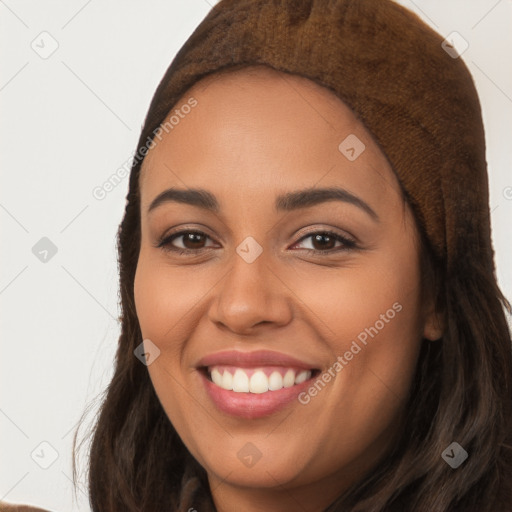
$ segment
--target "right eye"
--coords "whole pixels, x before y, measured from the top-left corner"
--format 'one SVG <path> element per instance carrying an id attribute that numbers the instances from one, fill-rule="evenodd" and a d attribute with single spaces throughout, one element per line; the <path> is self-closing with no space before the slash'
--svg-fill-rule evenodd
<path id="1" fill-rule="evenodd" d="M 211 238 L 203 232 L 194 230 L 183 230 L 166 236 L 158 240 L 156 247 L 160 248 L 165 251 L 172 251 L 180 254 L 189 254 L 201 252 L 208 247 L 202 247 L 206 240 Z M 182 247 L 177 247 L 173 241 L 181 239 Z"/>

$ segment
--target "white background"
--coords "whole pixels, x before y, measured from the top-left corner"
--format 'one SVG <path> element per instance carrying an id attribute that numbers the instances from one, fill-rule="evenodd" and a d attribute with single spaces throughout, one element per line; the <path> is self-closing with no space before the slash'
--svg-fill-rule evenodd
<path id="1" fill-rule="evenodd" d="M 116 231 L 123 214 L 128 183 L 127 178 L 101 201 L 94 198 L 91 190 L 105 182 L 133 153 L 151 96 L 174 55 L 213 5 L 204 0 L 112 0 L 32 1 L 0 0 L 0 41 L 2 68 L 0 79 L 1 122 L 0 149 L 2 168 L 0 195 L 0 219 L 3 231 L 0 271 L 1 332 L 0 407 L 0 500 L 38 505 L 53 511 L 90 510 L 83 492 L 75 504 L 71 491 L 71 444 L 75 426 L 87 404 L 91 404 L 90 421 L 98 405 L 93 401 L 109 382 L 118 335 L 118 280 L 115 246 Z M 445 37 L 457 30 L 470 44 L 463 56 L 475 80 L 481 98 L 487 142 L 493 234 L 498 280 L 506 296 L 512 299 L 512 246 L 508 221 L 512 218 L 511 136 L 512 132 L 512 2 L 508 0 L 399 0 Z M 57 51 L 44 60 L 30 46 L 46 30 L 59 44 Z M 44 236 L 56 245 L 58 252 L 45 264 L 35 257 L 31 248 Z M 40 442 L 48 442 L 60 455 L 48 469 L 43 469 L 31 458 L 50 462 L 52 450 Z"/>

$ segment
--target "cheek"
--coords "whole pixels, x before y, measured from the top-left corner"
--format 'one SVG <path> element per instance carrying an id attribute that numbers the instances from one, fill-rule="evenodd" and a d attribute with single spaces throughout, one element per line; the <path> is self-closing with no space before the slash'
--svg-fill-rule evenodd
<path id="1" fill-rule="evenodd" d="M 168 417 L 189 447 L 195 448 L 195 439 L 190 433 L 200 431 L 204 424 L 204 418 L 196 412 L 195 401 L 188 392 L 184 374 L 180 365 L 187 338 L 197 323 L 197 316 L 193 313 L 205 295 L 205 286 L 195 274 L 191 280 L 190 266 L 181 271 L 170 268 L 143 249 L 140 255 L 134 282 L 134 294 L 136 311 L 143 339 L 149 339 L 159 347 L 160 355 L 148 368 L 149 375 L 156 393 Z"/>
<path id="2" fill-rule="evenodd" d="M 193 315 L 193 311 L 205 298 L 207 292 L 212 286 L 205 282 L 200 272 L 192 271 L 190 266 L 180 270 L 171 268 L 155 256 L 148 255 L 143 248 L 140 256 L 135 277 L 134 292 L 136 311 L 143 337 L 153 339 L 162 348 L 172 341 L 173 345 L 182 338 L 179 333 L 185 333 L 188 328 L 187 325 Z"/>
<path id="3" fill-rule="evenodd" d="M 389 392 L 400 399 L 406 396 L 414 373 L 421 340 L 421 318 L 420 311 L 419 266 L 415 252 L 411 249 L 408 253 L 399 254 L 390 250 L 388 256 L 384 250 L 361 265 L 334 269 L 332 273 L 319 279 L 318 274 L 298 279 L 294 291 L 300 297 L 307 297 L 308 310 L 315 313 L 311 317 L 329 350 L 333 365 L 339 355 L 344 358 L 342 370 L 337 372 L 335 388 L 344 390 L 341 402 L 335 397 L 342 408 L 351 403 L 351 407 L 369 406 L 368 400 L 374 400 L 370 410 L 376 407 L 376 402 L 383 403 Z"/>
<path id="4" fill-rule="evenodd" d="M 317 320 L 316 322 L 329 340 L 346 340 L 355 338 L 377 323 L 377 330 L 383 333 L 399 328 L 416 328 L 420 310 L 419 297 L 419 276 L 414 254 L 410 254 L 410 258 L 397 258 L 396 255 L 369 257 L 364 262 L 333 269 L 328 271 L 305 273 L 294 280 L 293 287 L 297 296 L 304 297 L 309 310 L 313 312 Z M 364 341 L 364 333 L 360 338 Z"/>
<path id="5" fill-rule="evenodd" d="M 357 268 L 336 269 L 328 279 L 316 279 L 313 286 L 313 277 L 302 281 L 303 288 L 295 291 L 297 295 L 308 297 L 308 308 L 315 313 L 314 322 L 332 356 L 331 374 L 336 376 L 326 385 L 317 385 L 318 392 L 313 388 L 308 406 L 315 412 L 310 415 L 310 428 L 330 433 L 332 424 L 341 424 L 345 435 L 341 442 L 337 436 L 326 435 L 321 441 L 326 445 L 325 454 L 335 454 L 340 458 L 351 458 L 362 452 L 388 428 L 392 426 L 408 395 L 416 366 L 421 341 L 419 315 L 419 276 L 414 253 L 400 257 L 386 257 L 381 253 L 373 261 Z M 326 455 L 325 465 L 336 465 L 338 459 Z"/>

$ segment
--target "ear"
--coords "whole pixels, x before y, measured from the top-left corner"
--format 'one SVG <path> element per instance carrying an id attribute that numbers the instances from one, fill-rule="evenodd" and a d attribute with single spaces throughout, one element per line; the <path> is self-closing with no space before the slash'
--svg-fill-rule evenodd
<path id="1" fill-rule="evenodd" d="M 433 302 L 434 301 L 430 301 L 428 305 L 427 310 L 424 317 L 423 338 L 433 341 L 439 340 L 443 335 L 445 328 L 445 324 L 444 315 L 438 311 L 437 312 Z"/>

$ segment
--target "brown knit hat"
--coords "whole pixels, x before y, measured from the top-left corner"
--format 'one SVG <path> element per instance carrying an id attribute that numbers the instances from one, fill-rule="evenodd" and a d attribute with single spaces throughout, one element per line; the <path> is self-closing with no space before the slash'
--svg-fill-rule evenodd
<path id="1" fill-rule="evenodd" d="M 494 273 L 493 252 L 491 244 L 484 134 L 479 100 L 470 74 L 461 58 L 445 51 L 442 37 L 411 12 L 390 0 L 222 0 L 210 12 L 181 49 L 165 74 L 155 94 L 150 111 L 156 108 L 161 117 L 147 121 L 141 139 L 149 137 L 184 92 L 201 77 L 226 67 L 264 64 L 278 70 L 304 76 L 330 89 L 351 108 L 371 133 L 390 162 L 416 215 L 420 228 L 424 230 L 436 256 L 441 259 L 449 273 L 461 258 L 471 258 L 489 272 Z"/>

